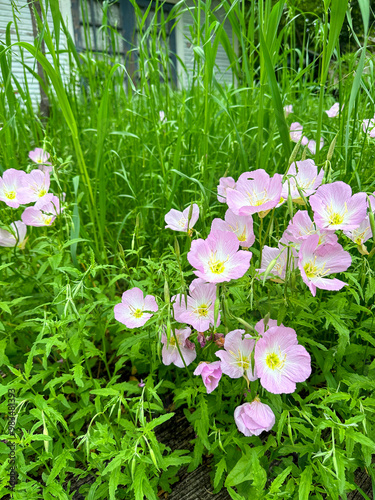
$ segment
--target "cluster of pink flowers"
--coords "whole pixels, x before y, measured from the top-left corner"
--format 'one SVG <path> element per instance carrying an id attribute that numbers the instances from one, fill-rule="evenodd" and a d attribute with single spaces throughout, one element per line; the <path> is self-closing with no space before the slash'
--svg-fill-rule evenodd
<path id="1" fill-rule="evenodd" d="M 370 138 L 375 138 L 375 114 L 374 117 L 373 117 L 369 119 L 364 119 L 362 123 L 362 127 L 364 132 L 367 133 Z"/>
<path id="2" fill-rule="evenodd" d="M 254 327 L 254 336 L 238 328 L 224 335 L 217 332 L 222 320 L 218 286 L 222 283 L 242 278 L 249 271 L 252 254 L 250 250 L 255 241 L 253 216 L 257 216 L 260 225 L 269 212 L 283 206 L 288 200 L 288 210 L 292 211 L 293 203 L 304 206 L 290 220 L 276 247 L 262 246 L 260 268 L 256 270 L 256 277 L 283 283 L 287 279 L 288 271 L 298 272 L 314 297 L 318 288 L 325 290 L 339 290 L 347 284 L 333 276 L 347 270 L 351 264 L 351 256 L 339 243 L 337 231 L 350 238 L 362 253 L 366 253 L 365 242 L 372 236 L 370 219 L 375 211 L 375 196 L 362 193 L 353 194 L 350 186 L 340 181 L 322 185 L 325 173 L 310 159 L 293 162 L 285 175 L 275 174 L 271 177 L 262 169 L 244 173 L 236 180 L 230 177 L 220 179 L 218 187 L 218 202 L 228 204 L 224 219 L 214 218 L 207 238 L 194 238 L 186 257 L 197 277 L 193 280 L 187 292 L 173 296 L 171 302 L 174 320 L 181 325 L 177 328 L 168 323 L 169 334 L 164 326 L 162 330 L 162 360 L 165 365 L 173 364 L 180 368 L 190 365 L 197 357 L 195 338 L 203 349 L 208 340 L 219 347 L 215 354 L 219 361 L 200 361 L 193 374 L 201 377 L 208 394 L 215 391 L 223 375 L 235 379 L 243 377 L 249 385 L 258 380 L 264 391 L 274 394 L 290 394 L 296 390 L 296 384 L 306 381 L 311 373 L 311 358 L 306 349 L 298 343 L 296 331 L 269 319 L 259 321 Z M 142 327 L 158 309 L 155 298 L 134 287 L 123 294 L 122 303 L 115 306 L 115 318 L 129 328 Z M 234 416 L 239 431 L 248 436 L 257 435 L 272 428 L 275 422 L 275 416 L 271 408 L 256 396 L 253 401 L 244 403 L 235 409 Z M 182 212 L 172 209 L 165 217 L 167 228 L 192 235 L 192 229 L 199 219 L 199 207 L 192 204 Z M 336 106 L 326 114 L 333 116 Z M 286 113 L 293 111 L 285 108 Z"/>
<path id="3" fill-rule="evenodd" d="M 52 166 L 48 160 L 50 155 L 42 149 L 37 148 L 29 153 L 29 158 L 33 161 L 38 164 L 38 169 L 34 169 L 28 174 L 23 171 L 11 168 L 5 171 L 0 179 L 0 200 L 13 209 L 17 209 L 22 205 L 35 204 L 25 208 L 21 216 L 21 221 L 17 221 L 11 224 L 9 231 L 4 229 L 0 230 L 0 246 L 9 247 L 17 246 L 23 248 L 26 242 L 26 226 L 50 226 L 61 212 L 60 201 L 58 197 L 49 192 L 50 186 L 50 173 Z"/>
<path id="4" fill-rule="evenodd" d="M 306 146 L 313 155 L 316 153 L 316 141 L 312 139 L 310 140 L 305 136 L 303 136 L 303 126 L 298 122 L 293 122 L 290 126 L 290 139 L 297 144 L 300 140 L 302 146 Z M 323 148 L 324 144 L 324 139 L 320 137 L 320 145 L 319 150 Z"/>

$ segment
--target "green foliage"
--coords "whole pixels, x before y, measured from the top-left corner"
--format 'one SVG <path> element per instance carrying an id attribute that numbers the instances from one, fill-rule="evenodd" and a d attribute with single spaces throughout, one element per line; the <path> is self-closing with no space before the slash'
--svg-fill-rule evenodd
<path id="1" fill-rule="evenodd" d="M 239 326 L 251 332 L 256 322 L 267 315 L 293 328 L 312 357 L 313 375 L 292 395 L 265 395 L 256 381 L 247 393 L 246 380 L 223 377 L 218 388 L 209 396 L 191 367 L 181 369 L 161 363 L 161 332 L 164 324 L 170 336 L 175 326 L 168 297 L 186 293 L 194 274 L 185 257 L 191 244 L 191 235 L 164 230 L 164 215 L 172 208 L 181 210 L 197 202 L 201 210 L 196 234 L 207 237 L 213 217 L 223 217 L 225 209 L 217 200 L 216 186 L 223 175 L 237 177 L 244 171 L 259 168 L 284 174 L 291 161 L 307 154 L 300 147 L 291 152 L 288 129 L 292 121 L 301 121 L 308 137 L 324 137 L 326 143 L 317 160 L 325 170 L 327 181 L 344 180 L 356 191 L 374 192 L 374 143 L 362 131 L 362 119 L 374 116 L 374 82 L 370 1 L 350 2 L 351 18 L 343 2 L 324 2 L 318 10 L 314 2 L 221 2 L 220 6 L 237 37 L 241 58 L 223 27 L 217 6 L 208 1 L 197 2 L 201 9 L 189 9 L 182 1 L 167 14 L 147 15 L 137 8 L 139 66 L 135 73 L 115 54 L 120 35 L 107 25 L 108 2 L 103 4 L 103 24 L 110 32 L 105 55 L 96 58 L 94 52 L 77 53 L 55 1 L 42 2 L 42 16 L 37 18 L 40 35 L 31 46 L 20 39 L 17 6 L 0 47 L 0 173 L 11 167 L 29 171 L 28 152 L 38 146 L 50 152 L 54 170 L 50 188 L 61 200 L 66 192 L 65 210 L 51 228 L 29 228 L 25 249 L 0 249 L 0 429 L 0 497 L 5 497 L 9 491 L 9 448 L 4 440 L 16 443 L 19 480 L 13 498 L 72 498 L 79 482 L 79 493 L 89 499 L 156 499 L 172 489 L 182 466 L 194 471 L 209 455 L 214 492 L 226 487 L 232 499 L 339 499 L 358 489 L 354 472 L 365 469 L 374 483 L 375 421 L 375 331 L 374 308 L 375 284 L 373 238 L 367 243 L 370 255 L 361 255 L 349 240 L 339 240 L 353 257 L 352 267 L 343 276 L 348 285 L 338 293 L 319 290 L 315 299 L 293 271 L 284 284 L 254 278 L 262 249 L 254 245 L 251 271 L 238 282 L 221 285 L 216 304 L 223 320 L 216 332 L 225 334 Z M 170 54 L 164 49 L 170 24 L 174 25 L 184 12 L 194 17 L 189 41 L 194 51 L 194 73 L 188 88 L 176 88 L 172 83 Z M 155 296 L 160 310 L 139 330 L 130 330 L 114 320 L 113 309 L 126 289 L 136 286 Z M 233 421 L 234 408 L 258 394 L 272 409 L 277 419 L 273 431 L 248 438 L 239 433 Z M 25 71 L 39 78 L 34 65 L 25 63 L 28 53 L 43 65 L 51 116 L 41 117 L 13 70 L 17 46 Z M 177 409 L 195 431 L 191 450 L 173 450 L 158 437 L 159 426 L 169 427 L 173 436 Z M 285 205 L 269 215 L 262 232 L 260 222 L 254 218 L 254 229 L 265 245 L 276 246 L 290 215 Z M 233 85 L 221 84 L 215 64 L 218 47 L 223 46 L 231 66 Z M 17 394 L 16 437 L 8 435 L 7 392 L 11 387 Z M 0 215 L 1 230 L 20 218 L 22 211 L 1 205 Z M 217 346 L 211 339 L 202 350 L 193 334 L 199 361 L 216 359 Z M 59 26 L 67 37 L 70 74 L 64 76 L 60 62 L 63 51 Z M 339 45 L 347 31 L 361 53 L 340 54 Z M 337 100 L 345 106 L 336 119 L 329 119 L 324 112 Z M 284 117 L 283 105 L 294 104 L 294 117 Z M 46 9 L 51 9 L 54 26 L 48 26 Z M 40 51 L 44 39 L 48 57 Z"/>

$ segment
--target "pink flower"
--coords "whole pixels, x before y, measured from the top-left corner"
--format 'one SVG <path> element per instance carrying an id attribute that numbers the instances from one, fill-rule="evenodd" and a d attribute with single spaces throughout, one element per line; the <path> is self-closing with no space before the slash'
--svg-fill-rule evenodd
<path id="1" fill-rule="evenodd" d="M 268 405 L 261 403 L 260 399 L 257 396 L 252 403 L 245 403 L 237 407 L 234 413 L 234 417 L 238 430 L 246 436 L 259 435 L 264 431 L 269 432 L 275 424 L 275 415 Z"/>
<path id="2" fill-rule="evenodd" d="M 330 109 L 325 111 L 329 118 L 330 117 L 335 117 L 339 114 L 340 106 L 338 102 L 337 102 L 333 104 L 333 105 Z"/>
<path id="3" fill-rule="evenodd" d="M 47 199 L 43 199 L 48 192 L 50 185 L 50 177 L 49 173 L 45 173 L 40 170 L 34 170 L 27 174 L 24 178 L 24 186 L 21 190 L 22 194 L 26 196 L 29 202 L 34 202 L 40 200 L 41 204 Z"/>
<path id="4" fill-rule="evenodd" d="M 185 296 L 182 294 L 178 294 L 172 298 L 175 318 L 179 323 L 186 323 L 192 326 L 199 332 L 203 332 L 209 329 L 210 325 L 214 325 L 214 308 L 216 296 L 216 286 L 213 284 L 203 282 L 203 280 L 197 279 L 190 286 L 189 291 L 190 295 L 187 295 L 187 306 L 185 302 Z M 217 327 L 220 323 L 220 312 L 217 321 Z"/>
<path id="5" fill-rule="evenodd" d="M 162 360 L 165 365 L 170 365 L 171 363 L 180 368 L 184 368 L 184 360 L 187 367 L 196 357 L 195 345 L 187 339 L 191 335 L 191 330 L 189 327 L 179 330 L 175 330 L 176 338 L 171 334 L 169 345 L 167 346 L 167 337 L 165 333 L 162 334 L 162 343 L 164 344 L 162 350 Z M 177 346 L 176 339 L 180 349 L 183 360 L 181 357 Z"/>
<path id="6" fill-rule="evenodd" d="M 316 294 L 316 288 L 328 290 L 339 290 L 347 284 L 337 279 L 327 279 L 326 276 L 335 273 L 346 271 L 351 266 L 351 257 L 349 253 L 343 250 L 342 246 L 338 243 L 332 244 L 319 245 L 319 236 L 316 234 L 308 237 L 302 244 L 300 248 L 298 265 L 301 273 L 302 279 L 309 288 L 314 297 Z"/>
<path id="7" fill-rule="evenodd" d="M 227 188 L 227 204 L 234 214 L 244 216 L 259 212 L 260 217 L 264 217 L 267 213 L 279 203 L 282 189 L 281 174 L 276 174 L 271 178 L 263 169 L 259 169 L 253 172 L 245 172 L 239 178 L 235 189 Z"/>
<path id="8" fill-rule="evenodd" d="M 251 357 L 254 349 L 255 341 L 248 333 L 242 338 L 245 331 L 240 329 L 229 332 L 225 337 L 224 346 L 224 350 L 220 350 L 215 353 L 221 360 L 221 368 L 222 372 L 232 378 L 239 378 L 242 376 L 246 376 L 249 381 L 255 381 L 258 377 L 256 370 L 252 365 Z"/>
<path id="9" fill-rule="evenodd" d="M 0 176 L 0 200 L 5 202 L 8 206 L 14 208 L 18 208 L 22 204 L 30 202 L 29 198 L 22 191 L 22 189 L 25 185 L 25 180 L 27 175 L 25 172 L 11 168 L 5 171 L 2 178 Z"/>
<path id="10" fill-rule="evenodd" d="M 196 269 L 194 273 L 199 277 L 210 283 L 218 283 L 240 278 L 245 274 L 249 267 L 252 253 L 248 251 L 239 250 L 239 242 L 237 236 L 233 233 L 218 231 L 212 231 L 209 235 L 206 240 L 200 239 L 194 240 L 191 245 L 191 249 L 187 255 L 188 262 Z"/>
<path id="11" fill-rule="evenodd" d="M 320 186 L 317 191 L 309 200 L 314 213 L 314 219 L 318 229 L 333 230 L 343 229 L 348 230 L 355 229 L 359 226 L 366 216 L 367 205 L 365 193 L 359 193 L 352 195 L 351 187 L 347 184 L 341 181 L 337 181 L 327 185 Z"/>
<path id="12" fill-rule="evenodd" d="M 362 120 L 364 121 L 362 123 L 363 131 L 368 134 L 370 138 L 375 138 L 375 116 L 374 118 Z"/>
<path id="13" fill-rule="evenodd" d="M 51 226 L 56 218 L 61 212 L 59 198 L 51 194 L 47 194 L 36 203 L 34 207 L 27 207 L 21 216 L 22 220 L 26 225 L 39 227 L 46 226 Z"/>
<path id="14" fill-rule="evenodd" d="M 27 226 L 21 221 L 16 221 L 10 225 L 12 232 L 2 229 L 0 229 L 0 246 L 5 247 L 14 247 L 16 246 L 22 249 L 24 248 L 26 241 L 25 239 L 26 237 Z"/>
<path id="15" fill-rule="evenodd" d="M 257 322 L 254 328 L 262 337 L 265 331 L 266 331 L 264 323 L 264 319 L 261 319 L 261 320 Z M 271 328 L 272 327 L 277 327 L 277 320 L 269 319 L 267 325 L 267 329 Z M 282 323 L 280 326 L 284 326 Z"/>
<path id="16" fill-rule="evenodd" d="M 348 237 L 355 243 L 359 246 L 362 246 L 366 241 L 372 237 L 372 233 L 368 214 L 358 228 L 352 230 L 344 231 L 344 234 Z M 372 195 L 369 196 L 371 207 L 371 211 L 375 214 L 375 197 Z"/>
<path id="17" fill-rule="evenodd" d="M 224 203 L 226 203 L 227 189 L 228 188 L 235 189 L 236 185 L 236 183 L 232 177 L 223 177 L 221 178 L 220 179 L 219 184 L 217 188 L 218 194 L 217 198 L 219 202 Z"/>
<path id="18" fill-rule="evenodd" d="M 293 201 L 302 204 L 304 203 L 297 188 L 297 184 L 305 197 L 307 197 L 314 193 L 321 184 L 324 174 L 323 168 L 318 175 L 318 170 L 313 160 L 308 159 L 306 160 L 294 162 L 289 168 L 287 175 L 293 177 L 289 177 L 290 193 Z M 288 181 L 284 181 L 281 195 L 283 199 L 287 199 L 289 186 L 288 185 Z"/>
<path id="19" fill-rule="evenodd" d="M 293 122 L 290 126 L 290 138 L 293 142 L 298 143 L 302 137 L 303 127 L 299 122 Z M 308 138 L 304 136 L 302 139 L 301 144 L 304 146 L 308 144 Z"/>
<path id="20" fill-rule="evenodd" d="M 211 231 L 226 231 L 233 232 L 237 236 L 240 246 L 247 248 L 251 247 L 255 240 L 255 236 L 253 230 L 253 220 L 251 215 L 244 216 L 236 215 L 229 209 L 225 212 L 225 221 L 221 219 L 217 218 L 212 221 Z"/>
<path id="21" fill-rule="evenodd" d="M 291 220 L 280 241 L 283 243 L 293 243 L 296 248 L 299 248 L 300 244 L 312 234 L 319 234 L 319 245 L 327 243 L 330 244 L 335 244 L 338 240 L 336 234 L 331 231 L 318 230 L 312 221 L 307 211 L 303 211 L 299 210 L 294 216 L 292 220 Z"/>
<path id="22" fill-rule="evenodd" d="M 314 140 L 309 140 L 307 146 L 311 153 L 314 155 L 316 154 L 316 141 Z M 320 146 L 319 150 L 321 150 L 324 146 L 324 139 L 322 138 L 320 138 Z"/>
<path id="23" fill-rule="evenodd" d="M 175 231 L 181 231 L 186 232 L 193 228 L 199 217 L 199 208 L 197 204 L 193 204 L 193 207 L 190 222 L 188 219 L 190 210 L 190 206 L 182 212 L 172 209 L 165 215 L 165 221 L 167 224 L 164 228 L 169 228 Z"/>
<path id="24" fill-rule="evenodd" d="M 221 363 L 220 361 L 216 361 L 212 363 L 205 362 L 201 362 L 194 371 L 194 375 L 201 375 L 204 384 L 207 390 L 208 395 L 215 389 L 216 389 L 222 376 Z"/>
<path id="25" fill-rule="evenodd" d="M 291 113 L 293 113 L 293 105 L 285 105 L 283 109 L 284 109 L 284 113 L 286 117 Z"/>
<path id="26" fill-rule="evenodd" d="M 114 315 L 116 320 L 124 324 L 126 327 L 131 329 L 143 326 L 153 315 L 153 314 L 144 311 L 150 311 L 154 312 L 158 311 L 158 306 L 156 302 L 155 297 L 151 295 L 146 295 L 144 298 L 143 291 L 136 287 L 135 287 L 124 292 L 122 296 L 122 302 L 118 304 L 114 307 Z"/>
<path id="27" fill-rule="evenodd" d="M 43 148 L 35 148 L 34 150 L 29 152 L 29 155 L 28 155 L 31 160 L 39 165 L 51 165 L 51 163 L 47 160 L 50 158 L 50 154 L 42 149 Z"/>
<path id="28" fill-rule="evenodd" d="M 275 326 L 269 328 L 258 341 L 255 347 L 255 363 L 260 380 L 261 385 L 268 391 L 275 394 L 292 393 L 296 390 L 296 382 L 303 382 L 311 375 L 311 361 L 310 356 L 304 347 L 298 344 L 296 332 L 292 328 L 288 328 L 283 326 Z"/>
<path id="29" fill-rule="evenodd" d="M 283 283 L 285 279 L 286 270 L 287 266 L 288 252 L 288 248 L 280 245 L 276 248 L 265 245 L 263 248 L 262 255 L 261 268 L 257 270 L 260 273 L 264 273 L 271 262 L 275 259 L 277 259 L 276 264 L 275 264 L 267 278 L 279 283 Z M 289 269 L 294 269 L 294 260 L 297 256 L 296 250 L 292 248 L 289 248 L 289 256 L 290 260 L 289 265 Z"/>

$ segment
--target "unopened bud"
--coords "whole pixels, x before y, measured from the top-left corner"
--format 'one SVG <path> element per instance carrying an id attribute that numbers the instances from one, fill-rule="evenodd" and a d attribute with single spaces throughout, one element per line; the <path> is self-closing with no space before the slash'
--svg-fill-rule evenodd
<path id="1" fill-rule="evenodd" d="M 169 286 L 167 280 L 165 280 L 164 285 L 164 299 L 166 304 L 169 304 L 170 300 Z"/>
<path id="2" fill-rule="evenodd" d="M 338 135 L 337 133 L 336 135 L 332 141 L 329 148 L 327 156 L 327 160 L 330 162 L 332 158 L 334 151 Z"/>

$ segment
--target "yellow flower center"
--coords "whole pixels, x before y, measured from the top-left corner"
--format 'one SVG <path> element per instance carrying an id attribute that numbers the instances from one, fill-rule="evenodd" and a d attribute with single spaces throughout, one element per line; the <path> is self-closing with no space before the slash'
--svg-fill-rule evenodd
<path id="1" fill-rule="evenodd" d="M 40 158 L 38 158 L 37 161 L 37 163 L 41 164 L 42 163 L 42 159 Z"/>
<path id="2" fill-rule="evenodd" d="M 253 190 L 253 192 L 252 193 L 248 192 L 246 193 L 248 197 L 250 206 L 260 206 L 269 201 L 269 197 L 268 196 L 266 188 L 264 191 L 260 193 Z"/>
<path id="3" fill-rule="evenodd" d="M 221 261 L 216 258 L 216 252 L 211 254 L 211 257 L 208 263 L 210 269 L 212 273 L 217 274 L 221 274 L 224 272 L 225 268 L 225 261 Z"/>
<path id="4" fill-rule="evenodd" d="M 137 317 L 137 319 L 142 317 L 143 313 L 143 311 L 141 309 L 137 309 L 133 311 L 132 314 L 136 319 Z"/>
<path id="5" fill-rule="evenodd" d="M 244 228 L 243 232 L 239 237 L 238 235 L 238 240 L 241 242 L 245 241 L 247 237 L 246 232 L 246 228 Z"/>
<path id="6" fill-rule="evenodd" d="M 273 370 L 280 367 L 283 364 L 279 357 L 276 353 L 269 353 L 266 358 L 266 362 L 267 366 Z"/>
<path id="7" fill-rule="evenodd" d="M 314 261 L 310 261 L 304 265 L 304 270 L 307 278 L 310 279 L 317 277 L 322 277 L 330 273 L 330 269 L 325 270 L 325 262 L 322 267 L 319 268 L 316 264 L 316 258 L 315 256 Z"/>
<path id="8" fill-rule="evenodd" d="M 329 223 L 332 225 L 338 225 L 343 223 L 344 218 L 341 214 L 337 213 L 335 213 L 331 215 L 329 219 Z"/>
<path id="9" fill-rule="evenodd" d="M 12 200 L 16 198 L 16 192 L 14 191 L 9 191 L 11 192 L 6 192 L 5 195 L 8 199 Z"/>
<path id="10" fill-rule="evenodd" d="M 250 367 L 250 360 L 248 359 L 239 359 L 237 362 L 237 364 L 239 367 L 244 369 L 245 371 L 249 369 Z"/>
<path id="11" fill-rule="evenodd" d="M 46 196 L 44 195 L 47 193 L 43 188 L 41 191 L 40 189 L 39 196 L 40 197 Z"/>
<path id="12" fill-rule="evenodd" d="M 46 217 L 44 220 L 44 224 L 46 225 L 50 225 L 52 220 L 52 217 L 54 216 L 49 216 L 51 217 Z"/>
<path id="13" fill-rule="evenodd" d="M 330 225 L 339 225 L 343 223 L 345 214 L 347 213 L 347 205 L 345 202 L 345 209 L 343 213 L 337 212 L 334 211 L 332 203 L 330 207 L 327 207 L 327 210 L 329 217 L 328 221 Z"/>
<path id="14" fill-rule="evenodd" d="M 318 271 L 318 269 L 316 265 L 310 261 L 310 262 L 304 265 L 304 270 L 306 274 L 307 278 L 314 278 L 316 275 Z"/>
<path id="15" fill-rule="evenodd" d="M 201 304 L 199 307 L 194 310 L 194 313 L 198 315 L 199 316 L 203 317 L 207 317 L 209 313 L 208 309 L 209 307 L 209 305 L 205 304 Z"/>

